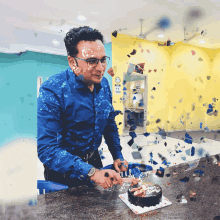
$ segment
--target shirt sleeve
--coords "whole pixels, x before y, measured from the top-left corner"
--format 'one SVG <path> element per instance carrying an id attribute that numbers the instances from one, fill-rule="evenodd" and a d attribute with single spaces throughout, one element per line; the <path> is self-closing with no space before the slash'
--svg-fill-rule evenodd
<path id="1" fill-rule="evenodd" d="M 85 180 L 89 171 L 93 166 L 85 162 L 79 157 L 70 153 L 65 150 L 65 146 L 62 146 L 62 130 L 63 132 L 62 123 L 62 106 L 59 97 L 52 89 L 42 85 L 39 92 L 39 96 L 37 100 L 37 142 L 38 156 L 41 162 L 46 165 L 51 169 L 58 172 L 68 174 L 72 178 L 77 178 L 81 180 Z"/>
<path id="2" fill-rule="evenodd" d="M 107 124 L 104 130 L 103 135 L 105 139 L 107 145 L 111 154 L 112 154 L 113 160 L 119 159 L 124 160 L 121 150 L 122 150 L 122 148 L 120 144 L 120 140 L 118 132 L 118 129 L 115 121 L 115 117 L 113 105 L 112 108 L 112 109 L 108 118 Z M 109 84 L 107 80 L 106 78 L 107 84 L 106 89 L 107 87 L 107 93 L 109 97 L 111 104 L 112 104 L 112 96 Z"/>

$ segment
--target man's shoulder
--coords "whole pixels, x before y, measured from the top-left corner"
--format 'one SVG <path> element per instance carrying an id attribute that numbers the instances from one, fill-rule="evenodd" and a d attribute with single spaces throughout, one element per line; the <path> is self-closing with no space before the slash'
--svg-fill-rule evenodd
<path id="1" fill-rule="evenodd" d="M 67 69 L 65 70 L 53 75 L 46 80 L 42 85 L 42 87 L 47 87 L 48 89 L 48 87 L 52 89 L 52 88 L 56 88 L 57 89 L 61 87 L 62 85 L 66 83 L 67 79 L 67 70 L 69 69 Z"/>
<path id="2" fill-rule="evenodd" d="M 103 76 L 103 78 L 101 82 L 101 85 L 104 87 L 109 87 L 109 83 L 106 77 Z"/>

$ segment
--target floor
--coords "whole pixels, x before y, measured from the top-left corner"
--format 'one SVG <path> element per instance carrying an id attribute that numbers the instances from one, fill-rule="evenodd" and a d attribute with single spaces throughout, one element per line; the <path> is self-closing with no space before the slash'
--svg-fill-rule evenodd
<path id="1" fill-rule="evenodd" d="M 220 139 L 220 131 L 212 131 L 208 132 L 201 130 L 203 131 L 187 131 L 187 132 L 192 138 L 192 144 L 185 143 L 185 135 L 186 131 L 172 132 L 167 133 L 165 138 L 160 135 L 155 133 L 151 134 L 147 137 L 143 135 L 137 135 L 132 146 L 129 146 L 128 143 L 131 139 L 130 135 L 123 137 L 122 135 L 120 138 L 122 148 L 122 152 L 124 157 L 128 162 L 132 162 L 143 163 L 151 166 L 155 169 L 164 168 L 168 166 L 162 164 L 162 160 L 158 153 L 167 159 L 168 165 L 171 166 L 187 162 L 192 163 L 196 159 L 203 157 L 207 155 L 214 155 L 220 153 L 220 147 L 219 143 Z M 103 155 L 105 159 L 102 160 L 104 166 L 108 165 L 113 163 L 113 160 L 106 144 L 105 145 L 104 137 L 100 148 L 101 150 L 103 147 Z M 43 165 L 38 158 L 38 169 L 37 176 L 38 180 L 44 180 L 44 176 L 43 174 L 44 170 Z M 193 155 L 192 146 L 195 150 Z M 152 158 L 150 155 L 151 151 L 153 156 Z M 156 161 L 153 163 L 149 161 Z"/>

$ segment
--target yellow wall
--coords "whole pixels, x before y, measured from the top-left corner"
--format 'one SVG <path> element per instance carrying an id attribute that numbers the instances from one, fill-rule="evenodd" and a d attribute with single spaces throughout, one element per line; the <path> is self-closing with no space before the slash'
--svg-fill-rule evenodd
<path id="1" fill-rule="evenodd" d="M 217 116 L 207 114 L 208 105 L 213 103 L 214 111 L 219 109 L 219 104 L 220 84 L 220 49 L 210 49 L 194 46 L 180 42 L 168 47 L 157 45 L 164 42 L 150 42 L 146 40 L 136 38 L 121 34 L 118 34 L 116 38 L 112 36 L 112 57 L 113 68 L 115 75 L 112 80 L 113 101 L 114 109 L 123 111 L 123 102 L 119 100 L 123 98 L 123 73 L 127 72 L 129 63 L 137 64 L 145 62 L 144 73 L 148 75 L 148 92 L 147 121 L 149 121 L 149 125 L 146 125 L 147 132 L 158 132 L 158 127 L 163 128 L 167 131 L 176 130 L 200 130 L 200 123 L 203 123 L 203 130 L 206 125 L 211 131 L 220 128 L 220 117 L 218 113 Z M 120 77 L 122 90 L 120 95 L 114 93 L 115 85 L 115 77 Z M 119 134 L 122 134 L 123 124 L 118 123 L 123 121 L 123 115 L 119 115 L 115 118 L 119 129 Z M 133 49 L 137 50 L 137 54 L 128 56 L 133 50 Z M 161 119 L 160 123 L 156 123 L 157 119 Z M 151 91 L 154 86 L 156 90 Z M 195 51 L 195 56 L 191 53 Z M 157 69 L 156 73 L 153 69 Z M 212 100 L 216 97 L 216 101 Z"/>

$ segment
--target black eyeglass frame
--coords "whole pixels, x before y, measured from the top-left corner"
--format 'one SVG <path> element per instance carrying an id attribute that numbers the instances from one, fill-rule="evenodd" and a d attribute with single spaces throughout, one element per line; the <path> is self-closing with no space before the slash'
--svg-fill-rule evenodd
<path id="1" fill-rule="evenodd" d="M 76 57 L 72 57 L 75 59 L 79 59 L 84 61 L 88 63 L 86 64 L 89 64 L 89 60 L 94 59 L 96 59 L 96 65 L 95 65 L 96 67 L 99 61 L 100 61 L 102 65 L 107 65 L 109 64 L 110 58 L 111 57 L 106 56 L 104 57 L 109 59 L 107 63 L 105 64 L 103 64 L 101 61 L 104 59 L 102 58 L 103 59 L 92 58 L 84 59 Z M 91 63 L 90 65 L 92 65 Z M 77 64 L 78 66 L 78 63 Z"/>

